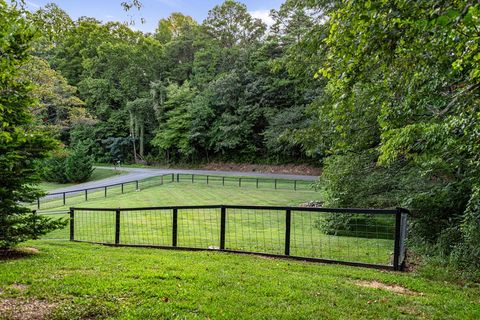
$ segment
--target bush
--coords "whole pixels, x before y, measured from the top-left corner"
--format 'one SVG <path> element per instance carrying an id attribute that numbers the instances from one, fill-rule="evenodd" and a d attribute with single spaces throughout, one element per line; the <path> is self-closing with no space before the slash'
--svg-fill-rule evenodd
<path id="1" fill-rule="evenodd" d="M 75 182 L 77 183 L 87 181 L 93 172 L 94 171 L 93 164 L 93 159 L 87 153 L 86 148 L 81 145 L 77 145 L 66 159 L 65 166 L 65 173 L 67 178 L 69 182 Z"/>
<path id="2" fill-rule="evenodd" d="M 43 169 L 42 176 L 45 181 L 61 183 L 65 183 L 74 182 L 78 183 L 87 181 L 90 177 L 94 169 L 93 166 L 93 159 L 88 155 L 85 147 L 79 145 L 68 152 L 57 153 L 47 159 L 43 163 Z"/>
<path id="3" fill-rule="evenodd" d="M 69 153 L 63 152 L 61 153 L 57 153 L 50 157 L 44 160 L 42 164 L 42 174 L 43 180 L 50 182 L 67 183 L 69 182 L 66 173 L 66 160 Z"/>

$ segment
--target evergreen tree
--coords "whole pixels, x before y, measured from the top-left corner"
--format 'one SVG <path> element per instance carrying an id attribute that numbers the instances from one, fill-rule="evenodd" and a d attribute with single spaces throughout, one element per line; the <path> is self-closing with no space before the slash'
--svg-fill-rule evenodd
<path id="1" fill-rule="evenodd" d="M 36 160 L 44 158 L 49 151 L 53 149 L 55 145 L 54 141 L 35 127 L 29 108 L 34 105 L 30 85 L 26 82 L 20 80 L 20 68 L 28 61 L 30 44 L 35 34 L 18 11 L 4 1 L 0 0 L 0 50 L 2 54 L 0 61 L 0 193 L 0 248 L 10 248 L 21 242 L 53 230 L 63 223 L 57 221 L 53 221 L 46 218 L 34 216 L 29 208 L 24 207 L 21 203 L 29 203 L 42 194 L 31 186 L 39 181 L 36 172 Z"/>

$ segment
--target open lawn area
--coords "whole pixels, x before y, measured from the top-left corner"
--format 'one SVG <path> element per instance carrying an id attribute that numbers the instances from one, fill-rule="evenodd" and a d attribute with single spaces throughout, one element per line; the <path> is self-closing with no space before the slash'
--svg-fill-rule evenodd
<path id="1" fill-rule="evenodd" d="M 234 254 L 209 252 L 185 252 L 153 249 L 113 248 L 96 245 L 41 240 L 28 242 L 23 245 L 35 248 L 39 251 L 20 258 L 0 262 L 0 311 L 4 318 L 27 319 L 27 311 L 43 315 L 47 319 L 419 319 L 478 319 L 480 315 L 480 290 L 478 286 L 461 285 L 444 281 L 441 270 L 432 270 L 428 272 L 402 273 L 379 271 L 361 268 L 281 260 Z"/>
<path id="2" fill-rule="evenodd" d="M 100 180 L 114 176 L 123 174 L 126 172 L 119 170 L 115 170 L 100 168 L 95 168 L 90 178 L 85 182 Z M 39 188 L 43 190 L 48 192 L 49 191 L 58 189 L 75 185 L 75 183 L 71 183 L 63 184 L 51 182 L 43 182 L 39 184 Z"/>
<path id="3" fill-rule="evenodd" d="M 244 182 L 241 188 L 234 184 L 223 186 L 219 184 L 207 184 L 199 181 L 193 184 L 187 181 L 176 183 L 166 183 L 162 185 L 157 185 L 161 178 L 155 177 L 141 181 L 139 185 L 140 191 L 135 191 L 136 183 L 124 184 L 124 194 L 122 194 L 120 185 L 108 188 L 107 198 L 103 188 L 88 192 L 88 202 L 85 201 L 85 196 L 83 192 L 68 196 L 65 207 L 63 206 L 62 197 L 58 196 L 47 201 L 42 200 L 41 208 L 47 210 L 53 208 L 57 210 L 67 209 L 72 206 L 93 207 L 111 207 L 116 208 L 179 205 L 237 204 L 242 205 L 264 205 L 295 206 L 308 201 L 321 200 L 322 192 L 314 190 L 308 187 L 309 182 L 305 182 L 303 190 L 296 191 L 284 189 L 275 190 L 272 186 L 257 189 Z M 288 183 L 278 180 L 279 187 Z"/>
<path id="4" fill-rule="evenodd" d="M 44 239 L 25 243 L 23 247 L 32 247 L 24 257 L 0 262 L 0 309 L 6 319 L 35 305 L 33 313 L 44 312 L 44 319 L 419 319 L 478 319 L 480 315 L 480 286 L 473 284 L 455 283 L 447 272 L 431 266 L 408 273 L 381 271 L 363 268 L 285 260 L 217 252 L 174 251 L 161 249 L 119 248 Z M 179 182 L 122 193 L 111 189 L 107 198 L 100 192 L 91 194 L 87 203 L 81 197 L 70 199 L 76 207 L 119 208 L 179 205 L 207 205 L 222 204 L 296 206 L 307 201 L 322 200 L 322 192 L 261 189 Z M 292 253 L 333 259 L 388 264 L 393 245 L 392 238 L 374 239 L 325 235 L 314 227 L 315 221 L 310 213 L 292 212 Z M 261 220 L 244 219 L 252 213 L 227 212 L 227 248 L 251 251 L 282 250 L 284 214 L 278 217 L 272 212 L 254 212 Z M 122 212 L 120 243 L 164 244 L 171 245 L 171 212 L 143 210 L 139 212 Z M 179 211 L 179 246 L 201 246 L 218 245 L 218 212 Z M 76 217 L 75 234 L 78 239 L 111 242 L 114 238 L 114 215 L 108 213 L 79 212 Z M 51 233 L 47 238 L 68 239 L 68 228 Z M 304 243 L 321 250 L 305 252 Z M 54 210 L 66 210 L 71 204 Z"/>
<path id="5" fill-rule="evenodd" d="M 279 206 L 298 206 L 311 200 L 321 200 L 322 193 L 313 190 L 305 191 L 258 189 L 248 187 L 209 185 L 198 183 L 172 183 L 123 194 L 113 194 L 113 190 L 109 191 L 111 196 L 105 198 L 102 192 L 92 193 L 86 203 L 83 194 L 68 201 L 79 201 L 75 206 L 86 208 L 121 208 L 167 206 L 216 205 L 217 204 Z M 297 256 L 386 265 L 392 265 L 394 225 L 394 215 L 378 216 L 366 236 L 360 236 L 368 227 L 361 223 L 352 231 L 352 236 L 325 235 L 316 225 L 327 217 L 326 213 L 292 211 L 291 228 L 291 255 Z M 284 254 L 285 232 L 285 210 L 255 210 L 229 209 L 226 213 L 226 248 L 230 250 L 277 254 Z M 120 244 L 168 246 L 172 246 L 172 210 L 153 210 L 128 211 L 122 212 L 120 226 Z M 193 248 L 210 248 L 219 247 L 220 209 L 178 209 L 178 246 Z M 115 238 L 115 212 L 99 212 L 88 210 L 75 210 L 75 239 L 79 240 L 104 243 L 112 243 Z M 63 229 L 52 232 L 45 238 L 52 239 L 69 239 L 69 225 Z M 55 208 L 64 214 L 51 216 L 68 218 L 67 207 Z"/>

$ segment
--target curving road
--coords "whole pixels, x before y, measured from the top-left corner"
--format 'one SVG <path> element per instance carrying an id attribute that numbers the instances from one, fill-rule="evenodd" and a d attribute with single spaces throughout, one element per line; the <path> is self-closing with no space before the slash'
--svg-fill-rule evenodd
<path id="1" fill-rule="evenodd" d="M 114 184 L 123 183 L 136 180 L 141 180 L 147 178 L 161 175 L 174 173 L 187 174 L 219 175 L 228 176 L 237 176 L 260 177 L 278 179 L 293 179 L 298 180 L 313 181 L 318 179 L 318 176 L 293 175 L 287 174 L 260 173 L 256 172 L 246 172 L 224 171 L 199 170 L 169 169 L 141 168 L 126 168 L 122 167 L 115 170 L 125 171 L 125 174 L 115 176 L 100 180 L 83 183 L 68 187 L 49 191 L 49 194 L 92 188 L 102 187 Z M 112 167 L 100 167 L 98 168 L 113 169 L 116 169 Z"/>

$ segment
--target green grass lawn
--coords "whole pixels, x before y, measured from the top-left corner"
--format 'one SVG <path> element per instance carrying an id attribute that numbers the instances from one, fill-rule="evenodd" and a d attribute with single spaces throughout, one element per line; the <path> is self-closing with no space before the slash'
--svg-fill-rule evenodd
<path id="1" fill-rule="evenodd" d="M 115 170 L 100 168 L 95 168 L 91 176 L 88 180 L 87 182 L 90 181 L 94 181 L 103 179 L 118 175 L 124 174 L 125 172 L 126 171 Z M 64 184 L 49 182 L 43 182 L 39 184 L 39 188 L 43 190 L 48 192 L 49 191 L 58 189 L 75 185 L 75 183 L 70 183 Z"/>
<path id="2" fill-rule="evenodd" d="M 336 319 L 480 319 L 480 290 L 478 285 L 458 284 L 435 278 L 440 271 L 404 273 L 379 271 L 361 268 L 281 260 L 214 252 L 191 252 L 129 248 L 112 248 L 95 245 L 41 240 L 28 242 L 23 246 L 36 247 L 39 252 L 20 259 L 0 261 L 0 318 L 8 318 L 16 313 L 18 319 L 22 319 L 22 306 L 39 306 L 37 312 L 46 308 L 50 313 L 47 319 Z M 16 311 L 5 307 L 5 301 L 16 307 Z"/>
<path id="3" fill-rule="evenodd" d="M 308 201 L 321 200 L 322 193 L 313 190 L 307 191 L 299 191 L 249 188 L 245 187 L 186 183 L 171 183 L 124 194 L 116 194 L 109 190 L 109 197 L 105 198 L 103 192 L 93 193 L 89 196 L 89 201 L 85 203 L 83 194 L 78 195 L 78 202 L 75 206 L 86 208 L 116 208 L 195 205 L 216 205 L 220 204 L 239 205 L 296 206 Z M 382 216 L 377 219 L 376 231 L 368 237 L 354 237 L 327 235 L 315 226 L 318 221 L 325 218 L 327 214 L 296 211 L 292 211 L 291 254 L 297 256 L 388 265 L 392 264 L 394 221 L 394 216 Z M 232 250 L 279 254 L 284 254 L 285 232 L 285 211 L 261 210 L 227 209 L 226 248 Z M 172 246 L 172 210 L 123 211 L 121 218 L 121 244 Z M 178 246 L 200 248 L 219 247 L 220 209 L 179 209 L 178 214 Z M 107 243 L 112 243 L 115 238 L 115 212 L 98 212 L 77 210 L 75 218 L 75 239 L 80 240 Z M 69 239 L 69 227 L 48 234 L 46 238 L 61 239 Z M 67 207 L 55 208 L 64 211 L 62 217 L 67 218 Z M 359 224 L 357 232 L 361 232 L 366 227 Z"/>

